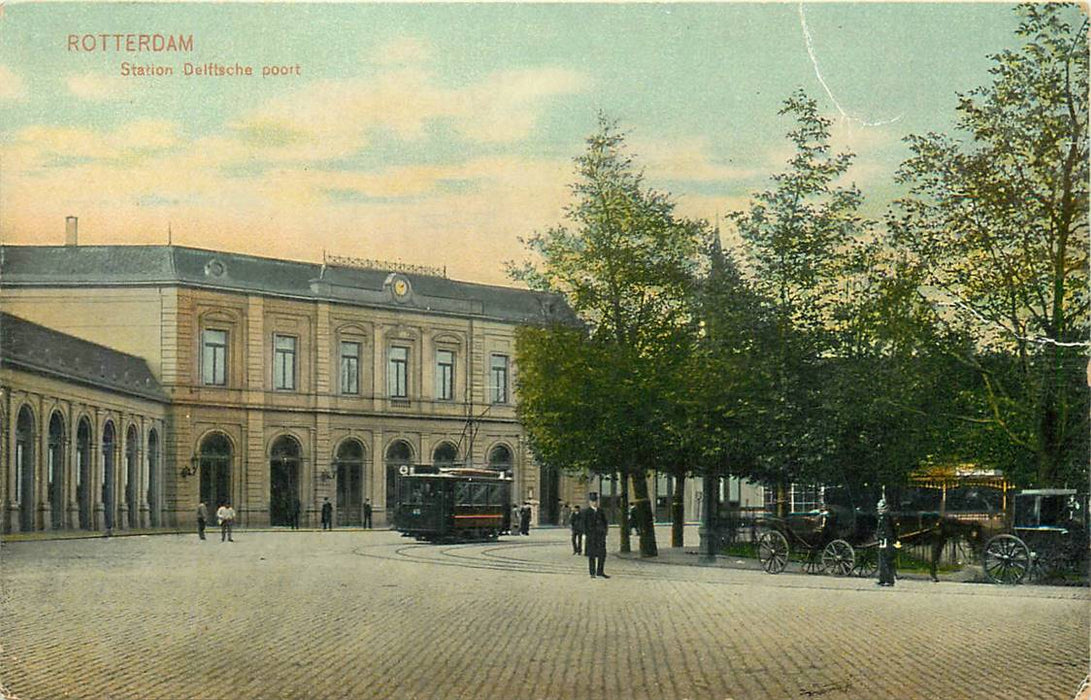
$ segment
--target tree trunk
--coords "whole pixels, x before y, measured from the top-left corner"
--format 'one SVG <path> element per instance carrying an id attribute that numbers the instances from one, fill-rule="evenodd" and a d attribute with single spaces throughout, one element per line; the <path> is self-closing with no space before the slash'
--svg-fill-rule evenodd
<path id="1" fill-rule="evenodd" d="M 676 477 L 674 487 L 671 504 L 671 519 L 672 523 L 671 540 L 671 547 L 680 548 L 684 546 L 684 528 L 685 524 L 684 509 L 684 496 L 685 476 L 684 473 Z"/>
<path id="2" fill-rule="evenodd" d="M 619 476 L 621 484 L 621 500 L 619 518 L 620 528 L 619 551 L 623 553 L 627 553 L 631 552 L 631 544 L 629 520 L 629 492 L 628 475 L 623 472 Z"/>
<path id="3" fill-rule="evenodd" d="M 788 507 L 787 498 L 787 488 L 784 480 L 779 478 L 776 487 L 776 513 L 777 517 L 783 518 L 787 516 Z"/>
<path id="4" fill-rule="evenodd" d="M 640 553 L 641 557 L 655 557 L 658 553 L 653 525 L 654 521 L 649 498 L 649 492 L 646 473 L 633 474 L 633 481 L 637 519 L 639 532 Z"/>

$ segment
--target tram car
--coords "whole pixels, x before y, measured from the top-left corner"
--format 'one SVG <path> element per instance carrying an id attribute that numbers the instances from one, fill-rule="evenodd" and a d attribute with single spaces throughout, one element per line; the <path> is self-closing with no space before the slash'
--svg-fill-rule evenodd
<path id="1" fill-rule="evenodd" d="M 419 541 L 441 542 L 493 541 L 502 533 L 510 530 L 512 479 L 499 472 L 485 469 L 453 468 L 407 467 L 397 480 L 397 498 L 394 515 L 394 527 L 406 537 L 412 537 Z"/>

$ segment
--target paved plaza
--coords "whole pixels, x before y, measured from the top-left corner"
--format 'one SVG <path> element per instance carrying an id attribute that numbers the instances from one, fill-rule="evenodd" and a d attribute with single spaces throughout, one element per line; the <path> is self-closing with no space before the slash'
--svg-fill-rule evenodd
<path id="1" fill-rule="evenodd" d="M 872 581 L 692 565 L 698 557 L 664 556 L 665 563 L 608 557 L 609 580 L 591 579 L 584 558 L 573 556 L 564 531 L 544 529 L 491 544 L 433 546 L 416 544 L 389 531 L 236 532 L 236 543 L 220 543 L 216 530 L 205 543 L 190 534 L 6 543 L 0 551 L 2 590 L 0 684 L 19 700 L 66 698 L 125 699 L 464 698 L 505 700 L 571 698 L 824 698 L 1072 698 L 1088 670 L 1089 600 L 1087 588 L 988 585 L 903 579 L 894 589 L 878 588 Z"/>

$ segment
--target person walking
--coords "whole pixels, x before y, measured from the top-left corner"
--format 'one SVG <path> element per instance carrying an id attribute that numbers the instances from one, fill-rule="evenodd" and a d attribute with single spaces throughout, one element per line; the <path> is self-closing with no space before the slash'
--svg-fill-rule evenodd
<path id="1" fill-rule="evenodd" d="M 217 509 L 217 516 L 221 529 L 221 542 L 226 541 L 234 542 L 232 532 L 234 519 L 236 514 L 229 502 L 226 502 Z"/>
<path id="2" fill-rule="evenodd" d="M 583 528 L 586 539 L 584 548 L 588 559 L 590 577 L 610 578 L 604 571 L 606 552 L 606 542 L 608 530 L 608 522 L 604 512 L 600 509 L 597 494 L 592 494 L 589 498 L 589 509 L 583 516 Z"/>
<path id="3" fill-rule="evenodd" d="M 324 503 L 322 504 L 321 511 L 321 521 L 323 530 L 332 530 L 333 508 L 328 497 L 325 497 Z"/>
<path id="4" fill-rule="evenodd" d="M 197 523 L 199 539 L 206 540 L 206 536 L 205 532 L 208 515 L 206 504 L 204 502 L 200 502 L 197 508 Z"/>
<path id="5" fill-rule="evenodd" d="M 301 506 L 300 502 L 298 498 L 293 498 L 291 503 L 290 516 L 290 528 L 294 530 L 299 530 L 299 525 Z"/>
<path id="6" fill-rule="evenodd" d="M 571 541 L 574 555 L 582 554 L 583 544 L 583 513 L 581 513 L 580 507 L 577 505 L 573 507 L 570 517 Z"/>
<path id="7" fill-rule="evenodd" d="M 365 499 L 363 506 L 363 524 L 365 528 L 370 529 L 372 528 L 372 519 L 373 509 L 369 499 Z"/>
<path id="8" fill-rule="evenodd" d="M 568 526 L 570 523 L 571 514 L 571 510 L 570 506 L 568 502 L 564 502 L 560 510 L 560 523 L 564 526 Z"/>
<path id="9" fill-rule="evenodd" d="M 521 510 L 518 504 L 513 504 L 511 511 L 511 530 L 513 535 L 517 535 L 522 534 L 520 525 L 521 517 Z"/>
<path id="10" fill-rule="evenodd" d="M 876 534 L 879 550 L 879 579 L 876 585 L 883 586 L 894 586 L 896 578 L 896 564 L 895 560 L 896 550 L 901 546 L 897 539 L 896 526 L 884 497 L 877 503 L 878 520 Z"/>

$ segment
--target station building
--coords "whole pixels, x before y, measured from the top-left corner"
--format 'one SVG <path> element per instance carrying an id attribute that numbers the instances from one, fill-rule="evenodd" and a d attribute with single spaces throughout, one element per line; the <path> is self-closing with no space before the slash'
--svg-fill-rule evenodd
<path id="1" fill-rule="evenodd" d="M 375 526 L 385 525 L 398 471 L 420 464 L 489 466 L 512 473 L 515 499 L 536 503 L 538 523 L 557 522 L 560 501 L 581 502 L 586 486 L 534 463 L 515 411 L 514 331 L 520 324 L 575 323 L 575 315 L 560 297 L 531 291 L 450 280 L 443 271 L 339 258 L 316 264 L 176 246 L 78 246 L 71 220 L 67 246 L 0 246 L 0 465 L 0 500 L 5 531 L 76 528 L 96 530 L 190 525 L 201 500 L 213 511 L 220 502 L 231 501 L 243 526 L 287 525 L 294 500 L 301 503 L 303 525 L 314 525 L 326 497 L 334 504 L 338 525 L 360 525 L 365 499 L 372 504 Z"/>

